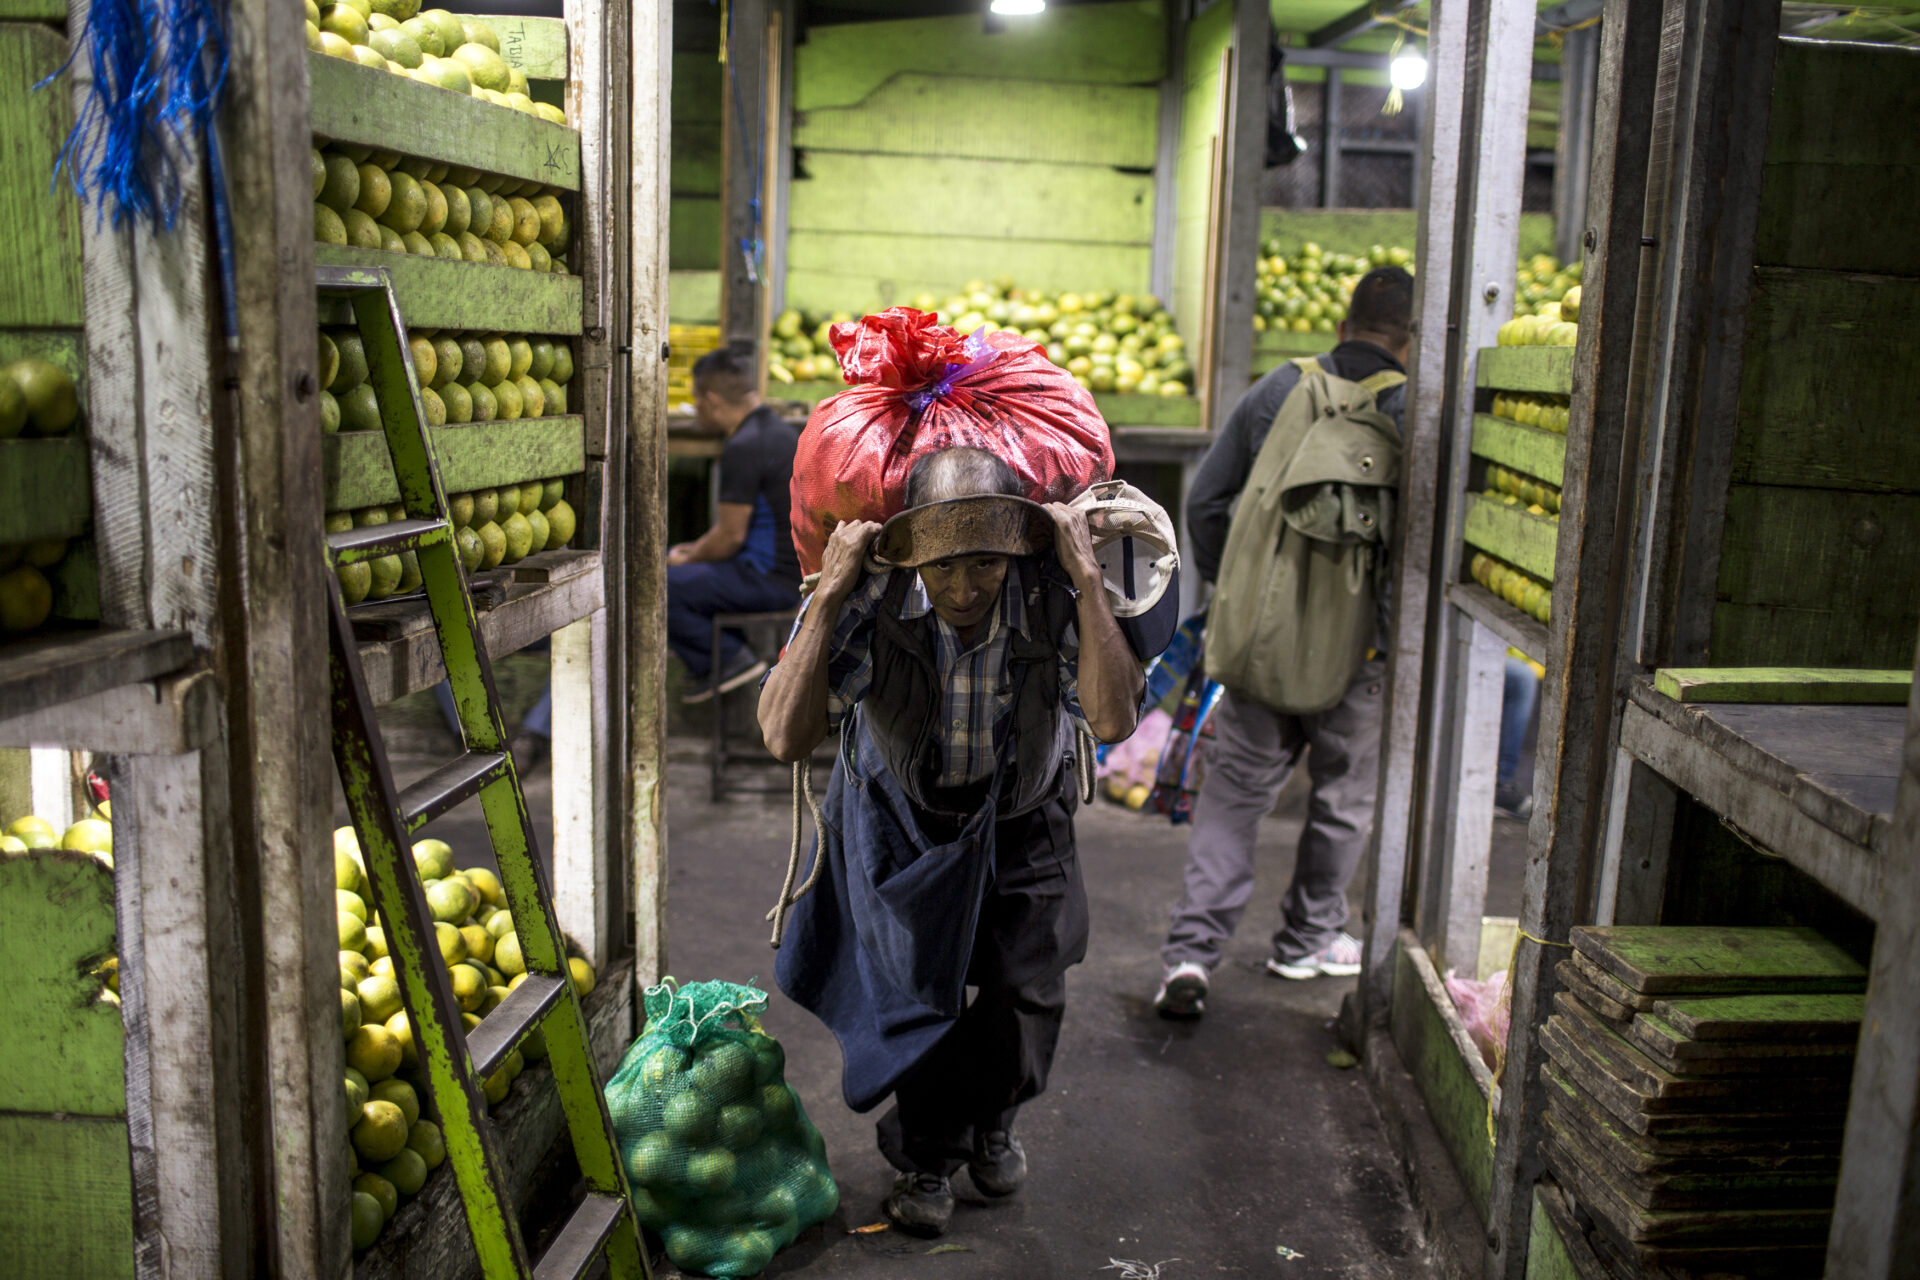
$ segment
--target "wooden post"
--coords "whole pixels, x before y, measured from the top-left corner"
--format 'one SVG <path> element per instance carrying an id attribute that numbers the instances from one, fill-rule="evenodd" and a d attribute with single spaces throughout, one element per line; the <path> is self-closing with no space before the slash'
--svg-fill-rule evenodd
<path id="1" fill-rule="evenodd" d="M 1403 424 L 1402 492 L 1393 593 L 1393 631 L 1387 666 L 1387 694 L 1371 850 L 1371 897 L 1362 977 L 1348 1030 L 1349 1041 L 1362 1046 L 1374 1021 L 1385 1016 L 1393 978 L 1393 955 L 1404 913 L 1405 879 L 1415 840 L 1416 770 L 1422 731 L 1429 610 L 1438 595 L 1433 589 L 1436 513 L 1450 392 L 1447 375 L 1458 349 L 1453 327 L 1453 242 L 1462 149 L 1468 0 L 1434 0 L 1429 23 L 1429 103 L 1423 125 L 1420 187 L 1427 195 L 1418 212 L 1413 344 Z"/>
<path id="2" fill-rule="evenodd" d="M 553 633 L 550 646 L 550 690 L 552 699 L 553 857 L 553 889 L 556 914 L 562 931 L 578 943 L 598 970 L 612 957 L 611 864 L 603 798 L 614 782 L 608 750 L 607 611 L 602 609 Z"/>
<path id="3" fill-rule="evenodd" d="M 1340 115 L 1342 107 L 1342 77 L 1340 68 L 1329 66 L 1325 71 L 1321 149 L 1320 207 L 1335 208 L 1338 202 L 1338 186 L 1340 175 Z"/>
<path id="4" fill-rule="evenodd" d="M 761 200 L 761 176 L 771 156 L 770 140 L 764 130 L 768 48 L 768 0 L 729 0 L 721 40 L 726 63 L 722 72 L 723 110 L 722 176 L 721 317 L 722 342 L 754 342 L 758 339 L 758 320 L 766 257 L 752 262 L 750 245 L 768 234 L 764 208 L 757 219 L 755 211 Z"/>
<path id="5" fill-rule="evenodd" d="M 1265 0 L 1235 0 L 1232 70 L 1223 87 L 1226 112 L 1222 141 L 1226 200 L 1218 273 L 1211 278 L 1218 295 L 1213 305 L 1216 327 L 1212 344 L 1214 361 L 1208 422 L 1216 427 L 1245 392 L 1251 380 L 1253 325 L 1256 302 L 1260 218 L 1259 189 L 1264 171 L 1267 69 L 1271 19 Z"/>
<path id="6" fill-rule="evenodd" d="M 634 881 L 632 902 L 636 921 L 635 982 L 642 989 L 657 982 L 666 965 L 666 821 L 664 788 L 665 708 L 666 395 L 667 271 L 671 6 L 664 0 L 634 6 L 631 36 L 632 123 L 631 138 L 631 373 L 625 477 L 626 508 L 624 630 L 627 725 L 627 822 Z"/>
<path id="7" fill-rule="evenodd" d="M 1593 127 L 1600 36 L 1597 27 L 1580 27 L 1564 33 L 1561 54 L 1561 98 L 1556 139 L 1553 202 L 1556 257 L 1567 264 L 1579 259 L 1592 161 Z"/>
<path id="8" fill-rule="evenodd" d="M 1478 354 L 1512 312 L 1511 287 L 1516 265 L 1531 54 L 1532 12 L 1503 0 L 1485 0 L 1469 8 L 1462 127 L 1463 146 L 1455 208 L 1450 336 L 1457 341 L 1449 366 L 1453 378 L 1440 426 L 1444 459 L 1435 493 L 1445 516 L 1428 564 L 1436 589 L 1428 599 L 1438 613 L 1426 666 L 1431 707 L 1418 821 L 1427 838 L 1419 842 L 1420 911 L 1416 915 L 1418 932 L 1442 965 L 1478 969 L 1478 918 L 1484 911 L 1485 870 L 1490 842 L 1493 777 L 1489 764 L 1497 754 L 1500 696 L 1484 692 L 1489 679 L 1498 684 L 1497 643 L 1476 624 L 1459 619 L 1444 595 L 1444 584 L 1461 580 L 1462 530 L 1469 486 L 1471 439 Z"/>
<path id="9" fill-rule="evenodd" d="M 1881 892 L 1865 1015 L 1848 1110 L 1839 1185 L 1827 1255 L 1826 1276 L 1870 1280 L 1913 1275 L 1920 1253 L 1920 927 L 1920 681 L 1909 704 L 1902 768 L 1889 840 L 1882 865 Z"/>
<path id="10" fill-rule="evenodd" d="M 1544 1098 L 1538 1074 L 1542 1053 L 1536 1031 L 1551 1003 L 1558 950 L 1527 938 L 1565 944 L 1572 924 L 1586 917 L 1589 851 L 1598 848 L 1615 699 L 1611 684 L 1594 676 L 1613 669 L 1620 618 L 1623 503 L 1632 499 L 1621 473 L 1637 421 L 1628 400 L 1638 308 L 1649 155 L 1653 145 L 1654 95 L 1647 92 L 1660 66 L 1662 26 L 1660 0 L 1609 0 L 1604 14 L 1600 83 L 1606 88 L 1597 115 L 1581 321 L 1576 355 L 1541 726 L 1541 750 L 1518 943 L 1512 974 L 1512 1018 L 1496 1133 L 1485 1274 L 1491 1280 L 1520 1280 L 1524 1275 L 1533 1186 L 1541 1167 L 1539 1149 Z"/>

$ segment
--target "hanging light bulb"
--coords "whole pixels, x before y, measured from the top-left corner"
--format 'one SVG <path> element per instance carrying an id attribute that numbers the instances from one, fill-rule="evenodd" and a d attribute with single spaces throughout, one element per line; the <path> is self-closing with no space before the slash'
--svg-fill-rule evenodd
<path id="1" fill-rule="evenodd" d="M 1406 92 L 1420 88 L 1427 78 L 1428 64 L 1424 54 L 1416 48 L 1409 47 L 1392 59 L 1389 69 L 1390 83 L 1394 89 Z"/>
<path id="2" fill-rule="evenodd" d="M 990 10 L 993 14 L 1001 16 L 1032 16 L 1044 12 L 1047 0 L 991 0 Z"/>

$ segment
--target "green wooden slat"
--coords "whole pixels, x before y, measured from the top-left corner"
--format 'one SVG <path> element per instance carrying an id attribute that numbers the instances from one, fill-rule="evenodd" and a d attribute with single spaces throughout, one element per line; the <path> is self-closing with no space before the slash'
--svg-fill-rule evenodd
<path id="1" fill-rule="evenodd" d="M 1256 334 L 1251 366 L 1252 372 L 1256 378 L 1298 357 L 1321 354 L 1330 350 L 1338 343 L 1337 335 L 1333 333 L 1280 331 L 1271 329 Z"/>
<path id="2" fill-rule="evenodd" d="M 1488 1101 L 1452 1037 L 1443 1013 L 1438 1009 L 1405 946 L 1397 946 L 1389 1016 L 1392 1038 L 1427 1105 L 1428 1114 L 1455 1164 L 1475 1209 L 1484 1216 L 1489 1199 L 1492 1173 L 1493 1145 L 1488 1123 Z"/>
<path id="3" fill-rule="evenodd" d="M 433 160 L 536 181 L 575 192 L 581 184 L 579 131 L 471 97 L 315 52 L 309 52 L 312 132 L 320 138 L 395 150 Z"/>
<path id="4" fill-rule="evenodd" d="M 1192 396 L 1169 397 L 1154 395 L 1124 394 L 1094 392 L 1094 398 L 1101 414 L 1110 427 L 1200 427 L 1200 407 L 1198 399 Z"/>
<path id="5" fill-rule="evenodd" d="M 348 246 L 315 245 L 316 265 L 366 268 L 369 283 L 381 267 L 390 274 L 404 319 L 410 327 L 574 336 L 582 330 L 583 290 L 580 277 L 413 255 L 364 250 Z M 346 322 L 337 302 L 322 298 L 322 321 Z"/>
<path id="6" fill-rule="evenodd" d="M 54 851 L 0 858 L 0 952 L 7 975 L 6 1011 L 8 1051 L 0 1063 L 0 1112 L 53 1112 L 112 1117 L 125 1115 L 124 1036 L 119 1004 L 100 998 L 105 980 L 92 972 L 115 952 L 114 871 L 91 855 Z M 20 1155 L 4 1146 L 9 1155 L 0 1164 L 19 1168 Z"/>
<path id="7" fill-rule="evenodd" d="M 1910 698 L 1914 678 L 1911 669 L 1793 668 L 1744 667 L 1740 668 L 1667 668 L 1656 671 L 1654 685 L 1657 692 L 1684 703 L 1753 703 L 1790 704 L 1808 703 L 1904 705 Z"/>
<path id="8" fill-rule="evenodd" d="M 1857 1036 L 1858 1024 L 1864 1016 L 1865 993 L 1774 993 L 1747 995 L 1675 998 L 1656 1002 L 1655 1011 L 1683 1034 L 1700 1041 L 1766 1039 L 1852 1042 Z"/>
<path id="9" fill-rule="evenodd" d="M 0 1149 L 8 1157 L 0 1163 L 0 1275 L 28 1280 L 76 1277 L 104 1280 L 134 1277 L 131 1167 L 127 1124 L 124 1119 L 0 1113 Z"/>
<path id="10" fill-rule="evenodd" d="M 564 81 L 569 78 L 568 38 L 564 19 L 550 17 L 457 14 L 462 20 L 484 22 L 495 32 L 499 42 L 499 52 L 509 66 L 518 68 L 531 80 Z"/>
<path id="11" fill-rule="evenodd" d="M 1492 389 L 1543 394 L 1570 395 L 1571 389 L 1574 347 L 1492 347 L 1479 350 L 1477 364 L 1477 385 Z"/>
<path id="12" fill-rule="evenodd" d="M 676 196 L 670 201 L 669 222 L 669 262 L 671 271 L 718 271 L 722 256 L 722 206 L 718 197 Z"/>
<path id="13" fill-rule="evenodd" d="M 65 23 L 67 16 L 67 6 L 64 0 L 0 0 L 0 22 L 40 22 Z"/>
<path id="14" fill-rule="evenodd" d="M 1732 476 L 1735 483 L 1888 492 L 1920 492 L 1920 449 L 1913 448 L 1912 407 L 1920 398 L 1920 363 L 1912 360 L 1908 335 L 1920 328 L 1920 279 L 1764 268 L 1754 272 L 1748 312 Z"/>
<path id="15" fill-rule="evenodd" d="M 1572 944 L 1581 954 L 1636 992 L 1658 995 L 1763 992 L 1771 990 L 1850 991 L 1865 989 L 1866 970 L 1843 950 L 1811 928 L 1745 928 L 1710 926 L 1579 926 L 1572 930 Z"/>
<path id="16" fill-rule="evenodd" d="M 832 152 L 808 154 L 809 181 L 793 183 L 789 232 L 842 233 L 1057 243 L 1149 245 L 1152 237 L 1154 181 L 1150 173 L 1132 173 L 1083 164 Z M 982 256 L 969 274 L 983 278 L 1015 273 L 1000 266 L 992 256 Z M 958 288 L 970 275 L 957 275 L 949 288 Z"/>
<path id="17" fill-rule="evenodd" d="M 1153 85 L 1165 77 L 1167 60 L 1165 17 L 1155 0 L 1127 0 L 1121 3 L 1055 8 L 1020 35 L 987 33 L 977 14 L 814 26 L 796 52 L 794 110 L 805 112 L 860 103 L 894 75 L 914 71 L 1093 84 Z"/>
<path id="18" fill-rule="evenodd" d="M 1476 414 L 1473 421 L 1472 453 L 1539 479 L 1557 487 L 1562 485 L 1566 447 L 1565 436 L 1486 414 Z"/>
<path id="19" fill-rule="evenodd" d="M 1465 541 L 1548 583 L 1552 583 L 1557 545 L 1557 524 L 1550 519 L 1531 515 L 1523 507 L 1507 505 L 1479 494 L 1471 494 L 1464 527 Z"/>
<path id="20" fill-rule="evenodd" d="M 583 417 L 567 416 L 449 425 L 432 428 L 433 447 L 444 487 L 449 494 L 574 474 L 585 469 L 585 434 Z M 365 431 L 328 435 L 322 441 L 322 471 L 327 510 L 356 509 L 377 504 L 391 505 L 401 500 L 383 432 Z"/>
<path id="21" fill-rule="evenodd" d="M 1541 1200 L 1541 1190 L 1536 1186 L 1530 1223 L 1528 1251 L 1526 1257 L 1525 1280 L 1581 1280 L 1567 1248 Z"/>
<path id="22" fill-rule="evenodd" d="M 720 280 L 718 270 L 676 269 L 669 272 L 668 303 L 670 321 L 676 323 L 718 324 Z M 788 300 L 790 306 L 803 305 L 795 300 L 792 282 L 790 278 Z"/>
<path id="23" fill-rule="evenodd" d="M 10 22 L 0 26 L 0 223 L 7 231 L 7 249 L 0 261 L 0 328 L 77 327 L 84 323 L 80 211 L 69 183 L 53 184 L 55 162 L 72 126 L 70 82 L 64 79 L 40 93 L 32 87 L 59 69 L 67 57 L 68 43 L 60 31 L 38 22 Z M 54 13 L 32 15 L 64 21 L 64 5 L 54 5 Z"/>
<path id="24" fill-rule="evenodd" d="M 924 291 L 942 300 L 971 279 L 1007 275 L 1028 288 L 1049 291 L 1106 289 L 1138 293 L 1148 291 L 1152 254 L 1149 245 L 1078 244 L 1051 240 L 1004 240 L 982 237 L 817 232 L 794 229 L 789 238 L 788 305 L 807 311 L 866 310 L 887 303 L 902 305 Z"/>
<path id="25" fill-rule="evenodd" d="M 91 510 L 91 481 L 86 441 L 71 435 L 62 438 L 0 440 L 0 545 L 79 536 L 89 524 Z"/>
<path id="26" fill-rule="evenodd" d="M 1052 81 L 913 73 L 896 76 L 855 106 L 808 111 L 795 122 L 794 144 L 809 151 L 809 172 L 820 152 L 829 151 L 1061 163 L 1151 170 L 1155 160 L 1160 95 L 1156 87 L 1071 84 Z M 1060 208 L 1055 215 L 1071 215 L 1077 211 Z"/>

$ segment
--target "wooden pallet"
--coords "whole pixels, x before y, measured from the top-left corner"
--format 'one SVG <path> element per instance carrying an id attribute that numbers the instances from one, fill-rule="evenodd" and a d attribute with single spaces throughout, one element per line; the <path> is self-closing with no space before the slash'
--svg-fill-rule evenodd
<path id="1" fill-rule="evenodd" d="M 1866 971 L 1860 963 L 1813 929 L 1644 926 L 1582 926 L 1570 931 L 1575 951 L 1637 995 L 1653 995 L 1779 992 L 1856 992 L 1865 990 Z"/>
<path id="2" fill-rule="evenodd" d="M 1635 1132 L 1578 1088 L 1553 1062 L 1543 1062 L 1541 1072 L 1549 1108 L 1577 1132 L 1581 1132 L 1608 1154 L 1609 1160 L 1627 1174 L 1682 1172 L 1732 1168 L 1754 1171 L 1832 1167 L 1837 1164 L 1841 1140 L 1837 1125 L 1828 1131 L 1782 1136 L 1772 1131 L 1730 1135 L 1719 1131 L 1672 1136 Z"/>

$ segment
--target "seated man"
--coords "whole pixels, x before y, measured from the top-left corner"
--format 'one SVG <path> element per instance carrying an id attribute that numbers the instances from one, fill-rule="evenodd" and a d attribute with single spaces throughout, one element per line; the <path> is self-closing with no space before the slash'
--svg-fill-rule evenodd
<path id="1" fill-rule="evenodd" d="M 720 671 L 712 672 L 712 618 L 720 613 L 765 612 L 796 608 L 801 573 L 789 526 L 791 476 L 799 432 L 763 402 L 757 386 L 757 364 L 752 350 L 737 346 L 716 350 L 697 360 L 693 370 L 695 411 L 700 425 L 721 430 L 728 437 L 719 461 L 719 488 L 716 520 L 698 540 L 673 546 L 667 556 L 669 644 L 693 677 L 682 701 L 696 704 L 760 678 L 768 666 L 736 633 L 722 634 Z"/>
<path id="2" fill-rule="evenodd" d="M 827 838 L 815 846 L 818 885 L 799 899 L 775 971 L 783 991 L 833 1029 L 843 1051 L 843 1092 L 856 1111 L 895 1097 L 877 1129 L 880 1151 L 899 1173 L 884 1210 L 901 1229 L 932 1236 L 945 1230 L 955 1205 L 949 1178 L 964 1165 L 982 1195 L 1007 1196 L 1025 1179 L 1026 1156 L 1011 1131 L 1018 1108 L 1044 1090 L 1064 1015 L 1067 969 L 1086 954 L 1088 910 L 1073 838 L 1075 726 L 1106 742 L 1126 739 L 1135 727 L 1144 674 L 1111 611 L 1083 512 L 1066 504 L 1034 505 L 1005 461 L 980 449 L 952 448 L 919 459 L 909 476 L 906 511 L 886 524 L 843 522 L 829 540 L 818 585 L 762 692 L 758 716 L 769 747 L 783 761 L 805 760 L 826 735 L 851 716 L 825 802 Z M 869 552 L 892 569 L 867 575 Z"/>

